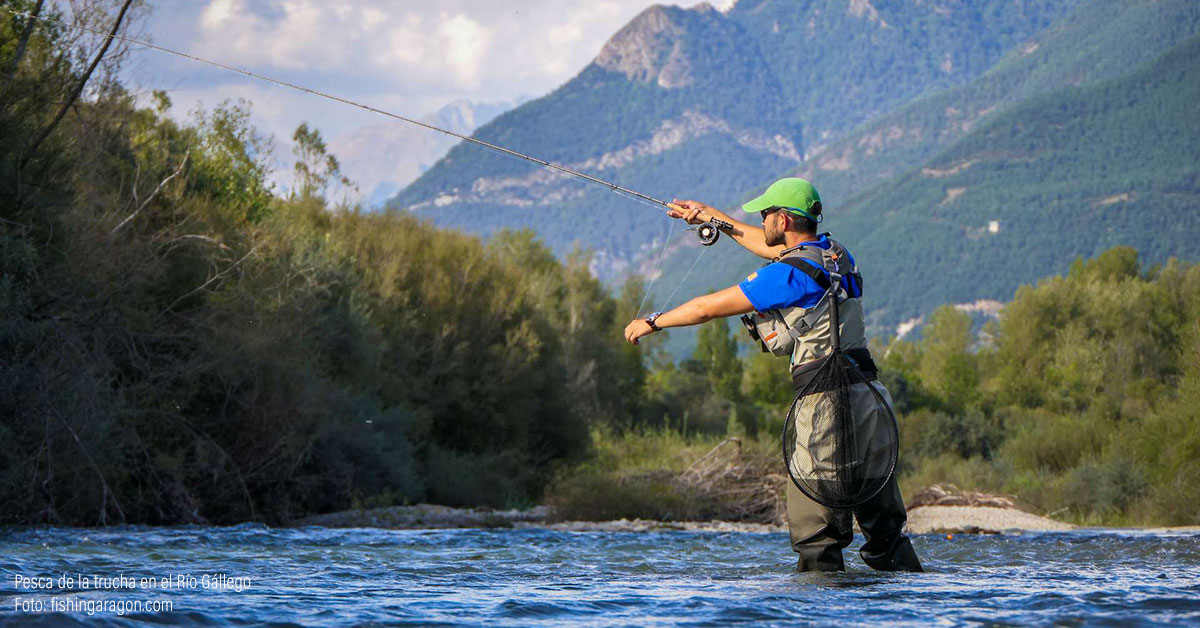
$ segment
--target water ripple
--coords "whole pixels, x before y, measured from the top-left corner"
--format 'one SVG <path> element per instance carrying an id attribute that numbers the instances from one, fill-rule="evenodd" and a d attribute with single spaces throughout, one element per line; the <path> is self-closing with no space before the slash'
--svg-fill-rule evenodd
<path id="1" fill-rule="evenodd" d="M 664 625 L 719 626 L 741 623 L 761 625 L 989 624 L 1131 625 L 1200 622 L 1200 536 L 1103 531 L 996 536 L 916 537 L 913 541 L 929 572 L 921 575 L 871 572 L 848 550 L 846 574 L 795 573 L 785 534 L 669 531 L 645 533 L 571 532 L 532 529 L 404 531 L 318 528 L 274 529 L 254 524 L 224 528 L 127 526 L 104 529 L 0 528 L 0 625 L 322 626 L 387 625 Z M 189 587 L 131 591 L 117 588 L 30 591 L 19 587 L 13 575 L 55 578 L 62 574 L 150 576 L 249 577 L 248 589 Z M 55 599 L 89 603 L 125 601 L 142 598 L 173 602 L 171 612 L 28 612 L 20 604 Z"/>

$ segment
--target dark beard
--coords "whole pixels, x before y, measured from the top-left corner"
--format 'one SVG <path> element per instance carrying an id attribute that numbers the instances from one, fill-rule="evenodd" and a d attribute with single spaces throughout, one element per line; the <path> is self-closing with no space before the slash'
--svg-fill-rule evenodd
<path id="1" fill-rule="evenodd" d="M 777 232 L 773 234 L 764 230 L 765 242 L 766 246 L 776 246 L 784 243 L 783 232 Z"/>

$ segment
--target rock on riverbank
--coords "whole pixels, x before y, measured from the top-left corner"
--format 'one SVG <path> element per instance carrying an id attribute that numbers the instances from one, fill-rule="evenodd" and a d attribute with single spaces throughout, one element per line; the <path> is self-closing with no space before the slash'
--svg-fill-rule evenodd
<path id="1" fill-rule="evenodd" d="M 308 517 L 294 522 L 295 526 L 354 527 L 372 527 L 396 529 L 463 528 L 520 528 L 537 527 L 571 531 L 640 531 L 671 530 L 767 532 L 787 530 L 782 522 L 758 523 L 720 521 L 699 521 L 676 522 L 639 519 L 606 521 L 556 521 L 549 508 L 541 506 L 526 510 L 465 509 L 425 504 L 412 506 L 398 506 L 365 510 L 351 510 Z M 973 533 L 994 534 L 1010 531 L 1071 530 L 1076 526 L 1020 510 L 1009 498 L 959 491 L 953 487 L 934 486 L 917 493 L 910 501 L 908 531 L 915 534 L 936 533 Z"/>
<path id="2" fill-rule="evenodd" d="M 946 506 L 930 505 L 916 507 L 909 511 L 908 531 L 913 534 L 944 533 L 997 534 L 1008 531 L 1043 531 L 1076 529 L 1076 526 L 1015 509 L 983 506 Z"/>
<path id="3" fill-rule="evenodd" d="M 952 485 L 933 485 L 918 492 L 908 500 L 908 531 L 913 534 L 936 533 L 957 533 L 998 534 L 1005 531 L 1075 530 L 1075 526 L 1021 510 L 1011 498 L 975 492 L 962 491 Z"/>

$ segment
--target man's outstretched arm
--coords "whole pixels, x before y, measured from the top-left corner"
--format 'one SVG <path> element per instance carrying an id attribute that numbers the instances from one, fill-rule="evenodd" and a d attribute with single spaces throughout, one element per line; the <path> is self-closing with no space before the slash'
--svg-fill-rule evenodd
<path id="1" fill-rule="evenodd" d="M 676 308 L 664 313 L 656 320 L 656 325 L 660 328 L 677 327 L 695 325 L 714 319 L 748 313 L 755 309 L 739 286 L 735 285 L 720 291 L 695 298 Z M 634 344 L 638 344 L 638 339 L 653 332 L 648 323 L 643 319 L 635 319 L 625 329 L 625 339 Z"/>
<path id="2" fill-rule="evenodd" d="M 776 246 L 766 246 L 763 229 L 759 226 L 740 221 L 727 214 L 698 201 L 684 200 L 674 202 L 668 213 L 671 217 L 684 219 L 690 224 L 698 224 L 715 217 L 733 224 L 733 229 L 724 232 L 749 251 L 760 257 L 767 259 L 775 259 L 786 247 L 782 245 Z"/>

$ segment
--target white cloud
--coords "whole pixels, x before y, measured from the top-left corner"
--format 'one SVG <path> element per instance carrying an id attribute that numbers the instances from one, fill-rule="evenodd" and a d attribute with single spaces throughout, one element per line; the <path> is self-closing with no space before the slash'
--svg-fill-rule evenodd
<path id="1" fill-rule="evenodd" d="M 446 59 L 454 69 L 458 79 L 465 85 L 473 87 L 477 85 L 484 52 L 490 39 L 490 34 L 477 23 L 463 14 L 457 14 L 441 22 L 439 32 L 447 47 Z"/>
<path id="2" fill-rule="evenodd" d="M 523 95 L 543 95 L 576 74 L 597 54 L 606 40 L 654 0 L 439 0 L 435 2 L 404 0 L 160 0 L 152 2 L 151 18 L 142 31 L 157 43 L 417 118 L 454 101 L 511 101 Z M 380 120 L 350 108 L 263 83 L 251 89 L 244 77 L 159 53 L 135 50 L 127 66 L 127 82 L 136 89 L 168 89 L 180 110 L 192 109 L 199 98 L 208 108 L 227 98 L 248 97 L 253 100 L 254 122 L 261 130 L 277 135 L 282 153 L 296 123 L 305 120 L 329 137 Z"/>
<path id="3" fill-rule="evenodd" d="M 234 0 L 213 0 L 204 10 L 201 16 L 201 26 L 207 29 L 218 28 L 224 23 L 233 17 L 234 4 Z"/>
<path id="4" fill-rule="evenodd" d="M 453 101 L 512 101 L 521 95 L 544 95 L 579 72 L 599 51 L 606 39 L 655 0 L 339 0 L 151 0 L 153 13 L 142 31 L 159 44 L 331 93 L 411 117 L 424 116 Z M 275 135 L 283 179 L 290 176 L 290 137 L 297 124 L 307 122 L 329 139 L 359 127 L 380 123 L 380 116 L 373 114 L 187 61 L 152 52 L 136 51 L 127 66 L 126 81 L 134 88 L 167 89 L 176 104 L 175 115 L 181 117 L 198 102 L 208 109 L 227 99 L 246 98 L 252 101 L 253 122 L 262 133 Z M 726 7 L 734 0 L 721 0 L 712 4 Z"/>
<path id="5" fill-rule="evenodd" d="M 607 38 L 637 13 L 651 4 L 653 0 L 604 0 L 588 2 L 529 0 L 517 3 L 480 0 L 442 0 L 438 2 L 379 0 L 332 2 L 325 0 L 209 0 L 192 4 L 179 1 L 159 3 L 173 12 L 196 12 L 195 31 L 181 34 L 190 49 L 217 60 L 259 68 L 304 71 L 306 75 L 335 74 L 341 78 L 374 81 L 405 92 L 432 89 L 456 91 L 460 97 L 488 99 L 510 98 L 518 94 L 544 92 L 566 80 L 590 61 Z"/>

